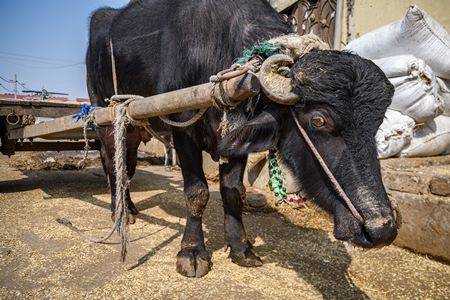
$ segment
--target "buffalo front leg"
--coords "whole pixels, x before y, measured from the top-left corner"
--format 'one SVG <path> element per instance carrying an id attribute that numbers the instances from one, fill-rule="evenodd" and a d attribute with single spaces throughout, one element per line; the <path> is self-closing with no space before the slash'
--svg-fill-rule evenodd
<path id="1" fill-rule="evenodd" d="M 181 243 L 181 249 L 177 255 L 176 271 L 182 275 L 189 277 L 201 277 L 207 274 L 210 269 L 210 255 L 205 248 L 203 231 L 202 226 L 202 217 L 209 198 L 209 192 L 206 179 L 202 167 L 202 157 L 201 150 L 199 150 L 189 137 L 182 132 L 174 134 L 174 139 L 175 145 L 182 145 L 181 149 L 176 149 L 178 150 L 184 183 L 184 189 L 186 208 L 186 224 L 183 237 Z"/>
<path id="2" fill-rule="evenodd" d="M 116 194 L 117 185 L 116 187 L 116 178 L 114 164 L 115 147 L 114 146 L 114 130 L 112 126 L 107 126 L 109 127 L 96 129 L 101 143 L 101 157 L 104 170 L 108 178 L 111 194 L 111 217 L 114 222 L 115 220 Z M 127 174 L 130 179 L 131 180 L 135 172 L 137 163 L 137 151 L 141 138 L 139 130 L 132 126 L 127 127 L 126 142 L 127 149 L 126 158 L 126 164 Z M 127 189 L 125 193 L 129 215 L 129 222 L 134 224 L 135 220 L 132 215 L 136 215 L 138 212 L 133 202 L 132 202 L 129 189 Z"/>
<path id="3" fill-rule="evenodd" d="M 223 202 L 224 214 L 225 241 L 227 246 L 231 248 L 229 256 L 233 262 L 241 266 L 248 267 L 262 266 L 261 260 L 252 249 L 252 245 L 248 238 L 243 225 L 242 214 L 243 202 L 245 195 L 245 188 L 243 184 L 243 178 L 247 157 L 236 157 L 234 158 L 229 158 L 228 162 L 219 166 L 220 176 L 220 190 Z"/>

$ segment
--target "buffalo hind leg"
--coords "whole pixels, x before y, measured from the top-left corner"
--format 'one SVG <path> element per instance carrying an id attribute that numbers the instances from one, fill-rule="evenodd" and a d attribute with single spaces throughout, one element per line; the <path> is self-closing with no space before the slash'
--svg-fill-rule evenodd
<path id="1" fill-rule="evenodd" d="M 96 129 L 101 143 L 101 157 L 104 170 L 107 176 L 111 194 L 111 219 L 115 221 L 116 191 L 116 179 L 114 165 L 114 157 L 115 153 L 114 140 L 114 133 L 113 126 L 108 126 L 108 127 Z M 136 127 L 131 126 L 127 127 L 126 142 L 127 149 L 126 160 L 126 165 L 128 177 L 131 179 L 135 173 L 137 162 L 137 150 L 141 141 L 141 137 L 139 131 Z M 135 221 L 134 216 L 139 213 L 131 199 L 129 188 L 126 191 L 126 198 L 129 215 L 129 221 L 132 225 Z"/>
<path id="2" fill-rule="evenodd" d="M 202 153 L 187 135 L 183 132 L 174 132 L 174 142 L 176 146 L 181 144 L 182 148 L 178 151 L 184 183 L 184 190 L 187 214 L 186 219 L 186 224 L 181 244 L 181 249 L 177 255 L 176 271 L 182 275 L 189 277 L 201 277 L 205 275 L 209 272 L 211 263 L 210 255 L 205 248 L 203 231 L 202 226 L 202 217 L 209 198 L 209 192 L 206 179 L 202 167 Z"/>
<path id="3" fill-rule="evenodd" d="M 248 267 L 262 266 L 261 260 L 252 249 L 252 245 L 248 238 L 243 225 L 242 216 L 243 201 L 245 196 L 245 188 L 243 184 L 243 178 L 247 157 L 229 158 L 229 163 L 221 164 L 219 168 L 220 174 L 220 190 L 222 198 L 224 211 L 225 243 L 231 248 L 229 256 L 233 262 L 241 266 Z"/>

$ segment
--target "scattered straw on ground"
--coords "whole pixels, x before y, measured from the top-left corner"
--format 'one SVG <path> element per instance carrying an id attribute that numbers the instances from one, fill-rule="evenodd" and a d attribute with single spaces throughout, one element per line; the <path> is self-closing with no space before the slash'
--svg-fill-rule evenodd
<path id="1" fill-rule="evenodd" d="M 344 244 L 332 237 L 332 218 L 312 205 L 294 210 L 288 206 L 275 207 L 271 202 L 264 208 L 246 210 L 244 216 L 246 229 L 265 265 L 258 268 L 242 268 L 230 262 L 223 246 L 223 212 L 217 185 L 211 182 L 211 197 L 204 219 L 206 246 L 212 254 L 213 268 L 204 278 L 195 279 L 182 277 L 175 270 L 175 263 L 184 227 L 183 183 L 180 172 L 164 172 L 163 166 L 153 166 L 147 163 L 139 165 L 131 186 L 132 196 L 140 213 L 135 224 L 131 226 L 129 253 L 125 264 L 119 262 L 120 249 L 115 234 L 107 244 L 93 244 L 55 221 L 59 217 L 64 217 L 91 236 L 102 237 L 111 226 L 107 183 L 98 160 L 94 159 L 87 169 L 75 170 L 58 167 L 47 168 L 48 164 L 61 164 L 72 163 L 49 154 L 42 156 L 26 153 L 20 153 L 10 158 L 0 157 L 1 170 L 0 182 L 0 299 L 7 299 L 195 299 L 450 299 L 450 266 L 394 246 L 372 251 L 355 250 L 348 252 Z"/>

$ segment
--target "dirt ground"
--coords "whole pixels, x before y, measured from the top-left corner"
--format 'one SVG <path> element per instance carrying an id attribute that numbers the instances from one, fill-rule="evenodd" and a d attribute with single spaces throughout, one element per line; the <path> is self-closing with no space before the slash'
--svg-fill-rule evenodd
<path id="1" fill-rule="evenodd" d="M 223 242 L 223 214 L 217 185 L 211 182 L 211 197 L 204 219 L 204 226 L 207 249 L 212 253 L 213 268 L 205 277 L 192 279 L 180 276 L 175 270 L 176 255 L 179 250 L 185 217 L 181 175 L 179 171 L 165 172 L 163 166 L 150 164 L 148 159 L 141 159 L 131 187 L 132 198 L 140 211 L 135 224 L 130 226 L 130 239 L 127 262 L 120 263 L 120 250 L 116 233 L 103 245 L 89 242 L 58 222 L 56 218 L 65 218 L 89 235 L 100 239 L 110 230 L 109 193 L 105 177 L 98 159 L 91 159 L 88 168 L 77 170 L 73 168 L 77 160 L 65 154 L 49 153 L 19 153 L 9 158 L 0 154 L 0 299 L 272 299 L 450 299 L 450 266 L 421 255 L 393 246 L 371 251 L 351 250 L 332 237 L 332 218 L 312 206 L 295 209 L 287 205 L 275 207 L 270 200 L 268 205 L 258 209 L 248 208 L 243 216 L 247 231 L 263 261 L 263 267 L 243 268 L 232 263 L 227 257 Z M 261 191 L 250 191 L 253 197 L 261 197 Z"/>

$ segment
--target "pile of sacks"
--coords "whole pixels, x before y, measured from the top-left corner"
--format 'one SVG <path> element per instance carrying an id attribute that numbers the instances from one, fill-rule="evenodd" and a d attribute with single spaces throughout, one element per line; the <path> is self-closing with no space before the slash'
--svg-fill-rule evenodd
<path id="1" fill-rule="evenodd" d="M 386 113 L 385 118 L 376 135 L 377 148 L 379 158 L 385 158 L 393 156 L 405 157 L 432 156 L 450 153 L 450 35 L 438 22 L 416 6 L 411 6 L 403 19 L 370 32 L 349 43 L 345 49 L 372 60 L 382 69 L 395 88 L 395 92 L 392 103 Z"/>

